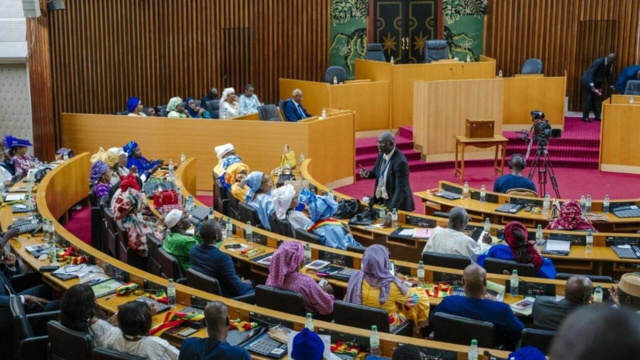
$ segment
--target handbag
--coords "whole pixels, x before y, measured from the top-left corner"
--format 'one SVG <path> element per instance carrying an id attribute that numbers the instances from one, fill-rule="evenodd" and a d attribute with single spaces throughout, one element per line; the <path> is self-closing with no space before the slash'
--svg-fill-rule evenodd
<path id="1" fill-rule="evenodd" d="M 356 199 L 344 199 L 339 202 L 338 207 L 336 213 L 332 216 L 338 219 L 351 219 L 359 213 L 361 209 L 360 201 Z"/>
<path id="2" fill-rule="evenodd" d="M 297 164 L 294 151 L 292 150 L 288 144 L 287 143 L 284 147 L 283 154 L 281 158 L 280 166 L 284 168 L 287 164 L 289 165 L 291 169 L 295 168 Z"/>
<path id="3" fill-rule="evenodd" d="M 378 217 L 378 211 L 372 207 L 368 207 L 365 211 L 361 213 L 356 215 L 349 220 L 349 225 L 371 225 Z"/>
<path id="4" fill-rule="evenodd" d="M 285 167 L 278 176 L 276 187 L 280 187 L 284 185 L 286 181 L 296 180 L 291 172 L 291 170 Z"/>
<path id="5" fill-rule="evenodd" d="M 158 209 L 162 208 L 163 206 L 170 205 L 178 204 L 179 198 L 177 191 L 174 189 L 169 190 L 165 190 L 160 192 L 158 191 L 154 192 L 153 197 L 153 203 L 155 208 Z"/>

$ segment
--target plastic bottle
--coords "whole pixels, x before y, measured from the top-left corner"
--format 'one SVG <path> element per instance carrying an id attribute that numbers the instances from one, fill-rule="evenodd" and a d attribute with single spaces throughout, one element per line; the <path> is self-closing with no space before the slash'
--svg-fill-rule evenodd
<path id="1" fill-rule="evenodd" d="M 168 169 L 169 167 L 169 172 L 172 173 L 174 171 L 175 167 L 172 159 L 170 159 L 169 162 Z"/>
<path id="2" fill-rule="evenodd" d="M 306 316 L 305 324 L 305 328 L 309 329 L 310 331 L 314 331 L 314 321 L 311 313 L 307 313 Z"/>
<path id="3" fill-rule="evenodd" d="M 517 270 L 513 269 L 510 281 L 510 295 L 513 297 L 518 296 L 519 286 L 519 282 Z"/>
<path id="4" fill-rule="evenodd" d="M 43 240 L 44 242 L 49 243 L 50 239 L 51 239 L 49 225 L 48 221 L 45 219 L 44 218 L 42 222 Z"/>
<path id="5" fill-rule="evenodd" d="M 632 95 L 629 100 L 629 104 L 634 104 L 634 99 Z"/>
<path id="6" fill-rule="evenodd" d="M 328 196 L 329 199 L 334 200 L 335 200 L 334 193 L 333 194 L 333 190 L 334 189 L 330 188 L 327 196 Z"/>
<path id="7" fill-rule="evenodd" d="M 67 161 L 69 158 L 68 151 L 65 151 L 63 154 L 63 161 Z"/>
<path id="8" fill-rule="evenodd" d="M 587 254 L 592 253 L 593 249 L 593 233 L 591 229 L 588 229 L 586 237 L 586 252 Z"/>
<path id="9" fill-rule="evenodd" d="M 468 360 L 478 360 L 479 352 L 477 341 L 478 340 L 474 339 L 471 342 L 471 344 L 468 353 Z"/>
<path id="10" fill-rule="evenodd" d="M 585 209 L 585 213 L 591 213 L 592 204 L 592 200 L 591 195 L 587 195 Z"/>
<path id="11" fill-rule="evenodd" d="M 182 152 L 181 155 L 180 159 L 181 163 L 184 163 L 186 160 L 186 156 L 184 152 Z"/>
<path id="12" fill-rule="evenodd" d="M 581 195 L 580 202 L 581 210 L 583 214 L 585 213 L 586 205 L 586 199 L 584 195 Z"/>
<path id="13" fill-rule="evenodd" d="M 391 56 L 390 61 L 391 65 L 394 65 L 395 64 L 395 60 L 393 56 Z"/>
<path id="14" fill-rule="evenodd" d="M 207 219 L 210 220 L 214 220 L 214 212 L 212 208 L 210 208 L 209 214 Z"/>
<path id="15" fill-rule="evenodd" d="M 596 303 L 602 303 L 603 299 L 603 293 L 602 286 L 599 284 L 598 284 L 594 292 L 593 302 Z"/>
<path id="16" fill-rule="evenodd" d="M 232 222 L 230 217 L 227 217 L 225 225 L 225 229 L 226 237 L 227 239 L 231 239 L 233 236 L 233 227 Z"/>
<path id="17" fill-rule="evenodd" d="M 376 325 L 371 326 L 371 332 L 369 341 L 370 343 L 370 350 L 369 354 L 372 355 L 377 356 L 381 355 L 380 347 L 380 343 L 378 331 Z"/>
<path id="18" fill-rule="evenodd" d="M 251 222 L 249 221 L 247 222 L 246 235 L 246 240 L 249 245 L 251 245 L 253 242 L 253 236 Z"/>
<path id="19" fill-rule="evenodd" d="M 311 261 L 312 253 L 309 242 L 308 244 L 307 242 L 304 247 L 304 251 L 305 263 L 310 263 Z"/>
<path id="20" fill-rule="evenodd" d="M 500 69 L 498 75 L 499 78 L 502 78 L 503 77 L 503 73 L 502 69 Z"/>
<path id="21" fill-rule="evenodd" d="M 304 162 L 305 158 L 304 153 L 301 152 L 300 155 L 300 161 L 299 163 L 300 165 Z"/>
<path id="22" fill-rule="evenodd" d="M 463 199 L 469 199 L 470 197 L 469 185 L 468 182 L 465 182 L 463 188 Z"/>
<path id="23" fill-rule="evenodd" d="M 56 249 L 54 236 L 50 236 L 52 235 L 50 233 L 48 241 L 49 249 L 49 258 L 50 264 L 54 264 L 57 263 Z M 47 226 L 48 230 L 49 226 Z M 45 222 L 46 224 L 46 219 Z"/>
<path id="24" fill-rule="evenodd" d="M 384 205 L 381 205 L 381 207 L 379 211 L 379 216 L 382 220 L 383 219 L 386 217 L 386 211 Z"/>
<path id="25" fill-rule="evenodd" d="M 549 214 L 550 206 L 550 196 L 548 192 L 545 195 L 543 203 L 542 215 L 546 216 Z"/>
<path id="26" fill-rule="evenodd" d="M 490 218 L 487 217 L 484 224 L 484 230 L 486 233 L 490 233 L 491 225 Z"/>
<path id="27" fill-rule="evenodd" d="M 538 224 L 536 231 L 536 244 L 540 246 L 543 244 L 543 234 L 542 225 L 540 224 Z"/>
<path id="28" fill-rule="evenodd" d="M 392 228 L 394 229 L 398 228 L 398 214 L 396 209 L 394 208 L 392 211 L 391 215 L 392 223 Z"/>
<path id="29" fill-rule="evenodd" d="M 419 261 L 418 266 L 417 272 L 418 282 L 419 285 L 423 285 L 425 280 L 425 271 L 423 261 Z"/>
<path id="30" fill-rule="evenodd" d="M 327 112 L 325 108 L 323 108 L 321 116 L 324 120 L 327 116 Z"/>
<path id="31" fill-rule="evenodd" d="M 175 189 L 178 195 L 178 202 L 179 204 L 183 204 L 183 196 L 181 192 L 181 188 L 177 187 Z M 173 179 L 173 176 L 172 177 Z"/>
<path id="32" fill-rule="evenodd" d="M 604 199 L 603 204 L 603 213 L 607 214 L 608 212 L 609 214 L 610 200 L 609 195 L 607 194 Z"/>
<path id="33" fill-rule="evenodd" d="M 334 76 L 333 79 L 333 84 L 336 85 L 338 84 L 337 77 L 338 76 Z"/>
<path id="34" fill-rule="evenodd" d="M 167 291 L 168 305 L 171 307 L 175 307 L 176 303 L 176 292 L 175 285 L 172 278 L 167 279 L 169 282 L 167 287 Z"/>
<path id="35" fill-rule="evenodd" d="M 189 195 L 187 198 L 186 202 L 185 207 L 186 212 L 190 213 L 193 211 L 194 207 L 194 199 L 192 195 Z"/>
<path id="36" fill-rule="evenodd" d="M 467 55 L 466 63 L 467 61 L 468 63 L 471 62 L 471 59 L 469 55 Z"/>
<path id="37" fill-rule="evenodd" d="M 481 187 L 480 196 L 480 200 L 482 203 L 486 202 L 486 188 L 484 184 Z"/>

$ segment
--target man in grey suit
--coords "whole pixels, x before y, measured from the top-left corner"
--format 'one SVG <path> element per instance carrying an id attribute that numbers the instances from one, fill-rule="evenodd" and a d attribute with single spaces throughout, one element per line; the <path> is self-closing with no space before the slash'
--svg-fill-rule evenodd
<path id="1" fill-rule="evenodd" d="M 538 297 L 534 303 L 532 313 L 535 328 L 550 330 L 557 330 L 567 316 L 574 310 L 590 302 L 593 284 L 589 278 L 582 276 L 573 276 L 566 281 L 564 300 L 556 301 L 555 297 Z"/>

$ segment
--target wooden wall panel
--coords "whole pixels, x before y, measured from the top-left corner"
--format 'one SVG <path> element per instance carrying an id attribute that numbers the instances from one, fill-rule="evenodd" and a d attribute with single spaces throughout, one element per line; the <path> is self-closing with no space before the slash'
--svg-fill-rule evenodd
<path id="1" fill-rule="evenodd" d="M 70 0 L 65 0 L 67 10 L 49 13 L 50 25 L 54 111 L 57 118 L 61 112 L 84 113 L 113 113 L 124 109 L 128 96 L 139 96 L 145 105 L 166 104 L 172 96 L 201 98 L 209 87 L 217 87 L 221 95 L 223 88 L 233 86 L 239 94 L 247 81 L 253 83 L 260 100 L 267 103 L 278 101 L 278 78 L 283 77 L 320 81 L 328 64 L 329 12 L 329 0 Z"/>
<path id="2" fill-rule="evenodd" d="M 623 68 L 640 62 L 640 1 L 636 0 L 489 0 L 489 12 L 487 16 L 485 36 L 485 55 L 497 59 L 497 68 L 502 69 L 505 76 L 510 76 L 519 72 L 524 61 L 528 58 L 540 58 L 544 63 L 544 74 L 548 76 L 562 76 L 567 72 L 567 91 L 570 109 L 577 110 L 581 109 L 581 98 L 582 94 L 580 79 L 590 64 L 598 57 L 602 57 L 612 50 L 618 55 L 618 61 L 614 68 L 614 78 Z"/>

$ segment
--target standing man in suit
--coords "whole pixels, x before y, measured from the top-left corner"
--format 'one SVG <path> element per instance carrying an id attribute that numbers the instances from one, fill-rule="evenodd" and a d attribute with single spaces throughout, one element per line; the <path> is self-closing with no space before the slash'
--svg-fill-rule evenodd
<path id="1" fill-rule="evenodd" d="M 306 111 L 306 109 L 302 106 L 303 96 L 303 92 L 299 89 L 295 89 L 292 93 L 292 97 L 290 101 L 285 101 L 285 110 L 284 108 L 285 116 L 287 121 L 296 122 L 313 116 Z"/>
<path id="2" fill-rule="evenodd" d="M 409 166 L 405 156 L 395 145 L 395 136 L 390 132 L 385 132 L 379 136 L 377 141 L 378 155 L 374 168 L 371 171 L 361 167 L 360 174 L 362 178 L 367 179 L 375 177 L 375 188 L 374 203 L 382 203 L 390 211 L 394 209 L 408 211 L 413 211 L 415 206 L 409 181 Z"/>
<path id="3" fill-rule="evenodd" d="M 601 120 L 602 86 L 605 77 L 610 88 L 610 89 L 614 90 L 614 84 L 612 80 L 612 68 L 618 57 L 613 53 L 612 53 L 607 56 L 608 57 L 596 59 L 581 79 L 583 90 L 583 121 L 590 122 L 589 113 L 593 105 L 596 122 Z"/>

